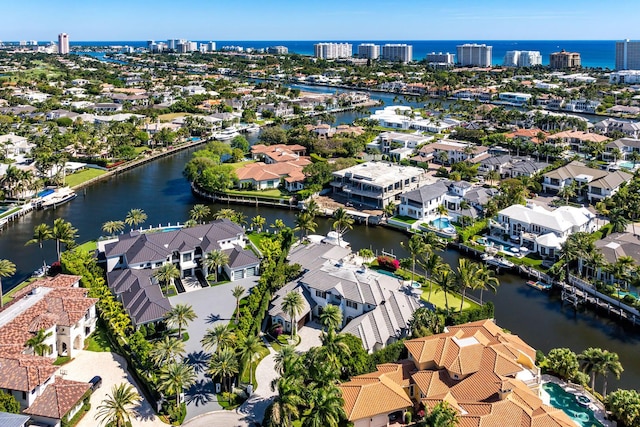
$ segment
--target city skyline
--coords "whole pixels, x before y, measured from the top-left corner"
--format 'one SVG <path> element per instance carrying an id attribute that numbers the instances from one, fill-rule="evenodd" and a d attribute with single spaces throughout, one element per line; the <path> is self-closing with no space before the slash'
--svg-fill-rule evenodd
<path id="1" fill-rule="evenodd" d="M 444 4 L 426 1 L 385 2 L 381 0 L 342 2 L 327 0 L 321 10 L 308 4 L 291 0 L 277 0 L 267 3 L 250 0 L 240 3 L 217 4 L 211 1 L 193 0 L 182 8 L 167 0 L 157 0 L 152 7 L 143 2 L 114 0 L 106 4 L 69 0 L 64 8 L 55 3 L 33 0 L 24 4 L 10 3 L 3 7 L 3 27 L 0 31 L 0 40 L 8 41 L 31 40 L 54 40 L 60 32 L 68 33 L 71 41 L 128 40 L 164 39 L 174 37 L 196 40 L 316 40 L 320 41 L 353 40 L 599 40 L 639 39 L 633 17 L 640 15 L 640 3 L 623 1 L 625 14 L 618 8 L 602 8 L 600 3 L 593 0 L 559 2 L 544 0 L 532 4 L 511 2 L 504 0 L 489 0 L 481 3 L 464 0 L 453 0 Z"/>

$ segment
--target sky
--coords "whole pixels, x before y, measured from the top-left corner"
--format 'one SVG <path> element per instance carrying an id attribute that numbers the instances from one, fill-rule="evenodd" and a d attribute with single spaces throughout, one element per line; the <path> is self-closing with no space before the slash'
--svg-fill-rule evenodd
<path id="1" fill-rule="evenodd" d="M 185 39 L 196 40 L 312 40 L 316 41 L 353 40 L 596 40 L 640 39 L 640 28 L 635 22 L 640 14 L 640 0 L 618 0 L 611 4 L 598 0 L 439 0 L 225 0 L 66 0 L 62 1 L 40 0 L 2 0 L 0 19 L 0 41 L 55 40 L 60 32 L 68 32 L 71 41 L 109 41 Z"/>

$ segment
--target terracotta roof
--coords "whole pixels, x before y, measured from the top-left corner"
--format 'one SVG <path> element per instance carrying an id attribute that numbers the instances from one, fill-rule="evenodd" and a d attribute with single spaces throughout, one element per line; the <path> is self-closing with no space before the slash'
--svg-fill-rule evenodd
<path id="1" fill-rule="evenodd" d="M 302 181 L 306 178 L 302 171 L 304 167 L 312 162 L 305 156 L 295 160 L 268 164 L 262 162 L 250 163 L 236 170 L 236 174 L 239 180 L 246 180 L 250 179 L 257 182 L 276 179 L 283 177 L 289 182 Z"/>
<path id="2" fill-rule="evenodd" d="M 49 358 L 20 354 L 15 354 L 2 357 L 0 359 L 0 389 L 5 389 L 29 392 L 38 386 L 43 384 L 52 377 L 58 368 Z"/>
<path id="3" fill-rule="evenodd" d="M 540 143 L 542 142 L 538 137 L 539 132 L 548 138 L 550 134 L 541 130 L 542 129 L 533 128 L 535 129 L 518 129 L 512 132 L 505 135 L 509 139 L 518 138 L 516 137 L 529 139 L 535 143 Z"/>
<path id="4" fill-rule="evenodd" d="M 45 417 L 53 419 L 61 419 L 79 402 L 90 387 L 89 383 L 66 380 L 61 377 L 57 377 L 54 383 L 46 387 L 44 393 L 37 397 L 31 406 L 24 411 L 26 414 Z"/>

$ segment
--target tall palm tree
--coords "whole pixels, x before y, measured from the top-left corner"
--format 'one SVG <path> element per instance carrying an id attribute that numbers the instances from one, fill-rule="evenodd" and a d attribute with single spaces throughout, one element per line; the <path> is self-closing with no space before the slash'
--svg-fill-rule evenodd
<path id="1" fill-rule="evenodd" d="M 596 374 L 598 374 L 599 367 L 602 361 L 603 357 L 603 349 L 590 347 L 581 352 L 578 356 L 578 360 L 581 362 L 583 371 L 591 376 L 591 389 L 595 391 L 595 384 Z"/>
<path id="2" fill-rule="evenodd" d="M 448 264 L 443 264 L 442 268 L 438 269 L 434 275 L 433 274 L 433 279 L 436 285 L 438 285 L 440 291 L 444 292 L 445 300 L 445 304 L 447 315 L 449 314 L 448 295 L 450 293 L 454 293 L 457 289 L 457 284 L 455 280 L 453 271 L 451 269 Z"/>
<path id="3" fill-rule="evenodd" d="M 165 319 L 167 323 L 171 326 L 177 326 L 178 330 L 178 338 L 181 339 L 183 326 L 186 327 L 187 324 L 197 318 L 197 316 L 191 305 L 185 304 L 176 304 L 172 309 L 165 314 Z"/>
<path id="4" fill-rule="evenodd" d="M 427 252 L 429 253 L 423 254 L 424 258 L 417 263 L 425 270 L 425 274 L 429 284 L 429 291 L 427 301 L 429 304 L 432 293 L 433 284 L 432 277 L 443 265 L 442 258 L 438 255 L 432 252 Z"/>
<path id="5" fill-rule="evenodd" d="M 48 338 L 52 336 L 53 332 L 47 332 L 43 329 L 39 329 L 37 333 L 26 341 L 25 346 L 32 349 L 34 353 L 39 356 L 43 356 L 47 355 L 51 353 L 51 347 L 47 344 L 45 342 Z"/>
<path id="6" fill-rule="evenodd" d="M 51 228 L 46 224 L 42 223 L 34 227 L 33 238 L 27 241 L 25 245 L 38 244 L 41 251 L 42 252 L 44 242 L 53 238 L 53 233 Z M 43 256 L 43 266 L 46 266 L 46 261 Z"/>
<path id="7" fill-rule="evenodd" d="M 14 263 L 6 259 L 1 259 L 0 262 L 0 308 L 4 307 L 3 306 L 3 295 L 2 282 L 2 278 L 10 277 L 14 275 L 16 271 L 16 267 Z"/>
<path id="8" fill-rule="evenodd" d="M 290 376 L 284 376 L 276 380 L 277 396 L 272 409 L 271 417 L 272 425 L 278 425 L 284 427 L 291 427 L 294 420 L 300 418 L 300 408 L 306 403 L 299 391 L 305 388 L 301 377 L 292 375 Z"/>
<path id="9" fill-rule="evenodd" d="M 194 368 L 187 364 L 173 362 L 166 365 L 160 370 L 159 381 L 158 387 L 169 395 L 176 395 L 176 408 L 178 408 L 180 404 L 180 396 L 184 389 L 189 387 L 195 383 L 197 377 Z"/>
<path id="10" fill-rule="evenodd" d="M 317 387 L 312 389 L 309 394 L 308 404 L 310 407 L 310 412 L 303 420 L 302 427 L 338 427 L 341 421 L 346 419 L 346 414 L 343 407 L 344 404 L 341 391 L 335 386 L 328 387 Z"/>
<path id="11" fill-rule="evenodd" d="M 454 274 L 455 280 L 462 297 L 459 311 L 462 312 L 464 302 L 467 289 L 473 288 L 478 278 L 478 264 L 470 261 L 465 258 L 459 258 L 459 264 Z"/>
<path id="12" fill-rule="evenodd" d="M 339 208 L 334 211 L 334 220 L 332 224 L 333 229 L 338 233 L 339 244 L 342 236 L 347 231 L 353 228 L 354 219 L 348 214 L 346 210 L 342 208 Z"/>
<path id="13" fill-rule="evenodd" d="M 141 399 L 133 386 L 126 383 L 120 383 L 112 387 L 111 391 L 111 395 L 107 394 L 106 398 L 102 400 L 102 404 L 97 408 L 98 412 L 95 418 L 110 426 L 119 427 L 124 427 L 131 424 L 131 417 L 134 413 L 134 407 L 137 406 Z"/>
<path id="14" fill-rule="evenodd" d="M 218 353 L 225 349 L 232 347 L 236 339 L 235 333 L 230 328 L 229 324 L 217 324 L 211 329 L 207 329 L 201 341 L 201 343 L 204 349 L 211 350 L 215 349 L 215 352 Z"/>
<path id="15" fill-rule="evenodd" d="M 335 329 L 330 329 L 326 332 L 323 332 L 321 336 L 322 347 L 320 349 L 324 356 L 324 361 L 332 365 L 334 370 L 338 371 L 341 365 L 340 360 L 346 360 L 351 355 L 351 351 L 346 341 L 347 337 L 346 334 L 340 334 L 335 331 Z"/>
<path id="16" fill-rule="evenodd" d="M 173 284 L 175 279 L 180 277 L 180 272 L 174 264 L 168 263 L 164 264 L 154 272 L 153 276 L 162 286 L 163 291 L 166 295 Z"/>
<path id="17" fill-rule="evenodd" d="M 218 352 L 214 353 L 209 363 L 209 374 L 215 377 L 220 377 L 224 383 L 224 379 L 228 379 L 227 387 L 227 391 L 231 392 L 231 378 L 239 372 L 237 359 L 235 353 L 230 349 L 226 348 Z"/>
<path id="18" fill-rule="evenodd" d="M 226 209 L 221 209 L 218 211 L 214 213 L 213 218 L 216 219 L 227 219 L 234 222 L 238 216 L 238 212 L 232 209 L 224 208 Z"/>
<path id="19" fill-rule="evenodd" d="M 209 207 L 203 204 L 197 204 L 193 206 L 193 207 L 190 211 L 190 219 L 191 219 L 199 223 L 200 222 L 210 215 L 211 212 Z"/>
<path id="20" fill-rule="evenodd" d="M 261 338 L 256 335 L 247 335 L 239 344 L 238 349 L 238 353 L 243 366 L 249 365 L 249 373 L 250 383 L 253 387 L 253 364 L 259 357 L 261 351 L 263 347 L 262 343 Z"/>
<path id="21" fill-rule="evenodd" d="M 239 305 L 240 301 L 245 293 L 246 292 L 245 288 L 239 285 L 232 289 L 232 294 L 236 301 L 236 325 L 239 321 L 240 309 Z"/>
<path id="22" fill-rule="evenodd" d="M 626 215 L 625 211 L 621 208 L 615 207 L 609 211 L 609 220 L 612 225 L 613 231 L 621 233 L 625 231 L 627 226 L 629 222 L 625 215 Z"/>
<path id="23" fill-rule="evenodd" d="M 210 268 L 214 273 L 214 281 L 217 282 L 218 276 L 218 272 L 219 268 L 225 265 L 229 262 L 229 256 L 224 252 L 220 250 L 215 250 L 208 252 L 202 262 L 209 272 Z"/>
<path id="24" fill-rule="evenodd" d="M 342 314 L 341 309 L 337 306 L 332 304 L 328 304 L 324 307 L 320 317 L 320 322 L 322 326 L 328 330 L 331 329 L 337 330 L 341 327 L 342 323 Z"/>
<path id="25" fill-rule="evenodd" d="M 174 363 L 178 361 L 185 352 L 185 343 L 175 337 L 165 336 L 163 339 L 155 342 L 149 353 L 151 359 L 156 366 L 160 367 L 169 363 Z"/>
<path id="26" fill-rule="evenodd" d="M 102 231 L 109 234 L 109 235 L 113 235 L 117 233 L 121 233 L 124 229 L 125 225 L 124 221 L 116 220 L 106 221 L 102 226 Z"/>
<path id="27" fill-rule="evenodd" d="M 480 304 L 483 305 L 483 294 L 484 290 L 489 290 L 495 293 L 500 283 L 497 277 L 495 277 L 494 272 L 487 267 L 486 265 L 482 264 L 478 264 L 477 269 L 477 274 L 476 279 L 473 285 L 472 284 L 472 289 L 476 290 L 480 289 Z"/>
<path id="28" fill-rule="evenodd" d="M 427 247 L 422 237 L 417 234 L 413 234 L 410 239 L 406 242 L 401 242 L 401 246 L 408 251 L 411 257 L 412 274 L 411 275 L 411 282 L 413 285 L 415 273 L 416 259 L 427 251 Z"/>
<path id="29" fill-rule="evenodd" d="M 283 299 L 282 306 L 282 310 L 289 316 L 291 324 L 291 331 L 292 337 L 296 338 L 296 318 L 302 311 L 304 307 L 304 301 L 302 295 L 298 292 L 294 290 L 287 293 Z"/>
<path id="30" fill-rule="evenodd" d="M 441 221 L 443 217 L 443 216 L 448 215 L 448 210 L 444 204 L 442 204 L 437 207 L 437 212 L 439 215 Z"/>
<path id="31" fill-rule="evenodd" d="M 147 215 L 143 209 L 135 208 L 137 209 L 132 209 L 127 212 L 124 222 L 132 228 L 133 228 L 143 223 L 147 220 Z"/>
<path id="32" fill-rule="evenodd" d="M 61 243 L 64 243 L 67 248 L 75 244 L 75 240 L 78 236 L 77 232 L 78 230 L 72 226 L 71 222 L 68 222 L 61 218 L 55 218 L 52 230 L 52 235 L 56 242 L 57 260 L 60 261 L 61 253 Z"/>
<path id="33" fill-rule="evenodd" d="M 617 380 L 619 379 L 621 374 L 624 370 L 619 360 L 619 357 L 617 353 L 604 350 L 598 364 L 598 372 L 602 374 L 604 379 L 603 384 L 603 389 L 602 396 L 606 397 L 607 393 L 607 377 L 609 373 L 614 374 Z"/>
<path id="34" fill-rule="evenodd" d="M 254 217 L 253 217 L 251 222 L 251 226 L 256 228 L 260 233 L 266 222 L 265 218 L 259 215 L 258 215 Z"/>
<path id="35" fill-rule="evenodd" d="M 320 209 L 318 203 L 313 199 L 312 199 L 306 204 L 305 209 L 305 211 L 310 214 L 312 218 L 314 218 L 320 214 Z"/>
<path id="36" fill-rule="evenodd" d="M 296 217 L 295 221 L 296 229 L 301 231 L 300 241 L 302 238 L 307 236 L 309 232 L 315 232 L 318 224 L 314 221 L 314 217 L 310 213 L 306 211 L 301 211 Z"/>

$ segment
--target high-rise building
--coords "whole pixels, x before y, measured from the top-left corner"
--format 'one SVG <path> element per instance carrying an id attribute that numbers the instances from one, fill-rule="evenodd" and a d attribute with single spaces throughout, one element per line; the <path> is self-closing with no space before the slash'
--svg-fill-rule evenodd
<path id="1" fill-rule="evenodd" d="M 266 53 L 271 54 L 283 55 L 288 54 L 288 48 L 285 46 L 271 46 L 266 49 Z"/>
<path id="2" fill-rule="evenodd" d="M 484 44 L 465 44 L 457 46 L 457 60 L 459 65 L 464 66 L 473 66 L 488 67 L 492 65 L 492 46 L 488 46 Z"/>
<path id="3" fill-rule="evenodd" d="M 579 53 L 575 52 L 566 52 L 563 48 L 563 50 L 559 52 L 555 52 L 550 54 L 550 63 L 549 65 L 551 69 L 566 69 L 579 68 L 581 65 L 581 58 Z"/>
<path id="4" fill-rule="evenodd" d="M 58 53 L 62 55 L 67 54 L 69 54 L 69 37 L 67 33 L 62 33 L 58 35 Z"/>
<path id="5" fill-rule="evenodd" d="M 432 52 L 426 55 L 425 59 L 428 64 L 438 64 L 445 65 L 449 66 L 454 64 L 454 54 L 450 53 L 444 53 L 440 52 L 438 53 Z"/>
<path id="6" fill-rule="evenodd" d="M 372 59 L 377 59 L 380 55 L 380 46 L 372 43 L 365 43 L 358 45 L 358 49 L 357 53 L 359 58 Z"/>
<path id="7" fill-rule="evenodd" d="M 615 66 L 616 70 L 640 70 L 640 41 L 631 41 L 628 39 L 616 42 L 616 61 Z"/>
<path id="8" fill-rule="evenodd" d="M 534 66 L 542 64 L 542 57 L 539 51 L 520 51 L 516 50 L 514 51 L 507 51 L 504 58 L 503 65 L 511 67 L 527 67 Z"/>
<path id="9" fill-rule="evenodd" d="M 314 55 L 316 58 L 329 59 L 344 58 L 348 58 L 352 56 L 353 52 L 352 44 L 346 43 L 319 43 L 314 45 Z"/>
<path id="10" fill-rule="evenodd" d="M 405 44 L 386 44 L 382 46 L 380 55 L 381 59 L 389 61 L 407 63 L 413 61 L 413 46 Z"/>

